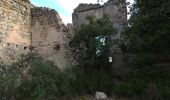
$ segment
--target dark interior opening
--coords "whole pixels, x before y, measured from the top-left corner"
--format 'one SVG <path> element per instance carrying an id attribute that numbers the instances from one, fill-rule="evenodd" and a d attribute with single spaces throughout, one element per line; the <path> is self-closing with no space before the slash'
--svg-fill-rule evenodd
<path id="1" fill-rule="evenodd" d="M 60 47 L 61 48 L 59 44 L 54 45 L 54 48 L 52 48 L 58 51 L 60 51 Z"/>

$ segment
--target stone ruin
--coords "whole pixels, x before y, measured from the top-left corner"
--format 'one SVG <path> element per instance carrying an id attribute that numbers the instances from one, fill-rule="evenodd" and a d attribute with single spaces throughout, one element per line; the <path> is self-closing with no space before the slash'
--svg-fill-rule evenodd
<path id="1" fill-rule="evenodd" d="M 31 20 L 30 11 L 33 6 L 27 1 L 28 2 L 21 0 L 1 0 L 0 3 L 0 60 L 1 64 L 8 64 L 12 62 L 17 60 L 22 54 L 27 54 L 30 50 L 29 51 L 30 42 L 30 38 Z"/>
<path id="2" fill-rule="evenodd" d="M 112 44 L 113 44 L 111 48 L 111 56 L 114 60 L 114 62 L 112 63 L 114 74 L 118 74 L 123 71 L 123 63 L 124 65 L 123 56 L 124 58 L 123 53 L 118 44 L 119 44 L 119 40 L 121 39 L 121 33 L 127 25 L 127 11 L 126 0 L 107 0 L 109 1 L 103 4 L 104 5 L 96 4 L 79 4 L 79 5 L 74 11 L 72 15 L 73 25 L 75 29 L 79 28 L 82 24 L 88 24 L 87 15 L 89 18 L 89 16 L 97 18 L 102 18 L 104 14 L 108 16 L 110 21 L 112 22 L 113 26 L 117 31 L 118 32 L 114 32 L 111 37 L 112 39 Z"/>
<path id="3" fill-rule="evenodd" d="M 29 2 L 29 0 L 1 0 L 0 3 L 0 64 L 10 64 L 18 60 L 22 54 L 27 54 L 30 52 L 35 52 L 39 54 L 46 59 L 50 60 L 55 62 L 59 68 L 63 68 L 77 64 L 73 56 L 72 49 L 69 44 L 72 39 L 74 35 L 73 28 L 78 28 L 82 24 L 87 22 L 85 18 L 87 16 L 94 16 L 98 18 L 102 18 L 103 14 L 107 14 L 112 22 L 114 27 L 118 30 L 118 34 L 114 35 L 113 38 L 120 37 L 120 33 L 127 24 L 126 17 L 126 7 L 124 3 L 120 4 L 114 0 L 110 0 L 103 5 L 95 4 L 81 4 L 74 10 L 73 17 L 73 26 L 69 24 L 65 26 L 58 13 L 54 10 L 47 8 L 40 7 L 36 7 Z"/>
<path id="4" fill-rule="evenodd" d="M 33 52 L 36 52 L 42 56 L 47 59 L 55 62 L 59 68 L 62 68 L 70 66 L 75 64 L 75 62 L 72 55 L 71 48 L 69 45 L 70 42 L 73 36 L 73 32 L 71 28 L 69 26 L 65 26 L 60 17 L 58 13 L 54 10 L 46 8 L 33 8 L 31 11 L 31 44 L 30 44 L 33 48 Z"/>
<path id="5" fill-rule="evenodd" d="M 86 19 L 87 16 L 90 16 L 98 18 L 102 18 L 104 14 L 108 16 L 110 20 L 113 24 L 113 27 L 117 29 L 118 33 L 120 33 L 127 25 L 127 11 L 126 4 L 125 0 L 121 0 L 123 1 L 121 3 L 120 0 L 109 0 L 109 1 L 104 4 L 105 5 L 95 4 L 83 4 L 83 3 L 78 5 L 78 6 L 74 11 L 72 15 L 73 25 L 76 29 L 77 28 L 82 24 L 86 24 L 89 22 Z M 116 37 L 120 37 L 120 34 L 115 35 L 117 36 L 113 36 Z"/>
<path id="6" fill-rule="evenodd" d="M 72 56 L 71 49 L 69 46 L 69 43 L 72 37 L 73 37 L 72 33 L 73 33 L 70 25 L 68 26 L 64 25 L 58 13 L 54 10 L 48 8 L 36 7 L 31 4 L 30 4 L 29 0 L 1 0 L 0 3 L 0 63 L 3 64 L 10 64 L 18 60 L 22 54 L 27 54 L 30 52 L 35 52 L 39 54 L 43 57 L 48 60 L 54 61 L 60 69 L 61 68 L 67 67 L 73 65 L 75 61 L 74 60 Z"/>

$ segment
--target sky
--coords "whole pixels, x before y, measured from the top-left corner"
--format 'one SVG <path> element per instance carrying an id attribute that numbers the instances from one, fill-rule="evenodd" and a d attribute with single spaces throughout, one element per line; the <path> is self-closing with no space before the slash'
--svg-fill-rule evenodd
<path id="1" fill-rule="evenodd" d="M 80 3 L 97 3 L 97 0 L 31 0 L 32 4 L 36 5 L 34 6 L 43 7 L 47 7 L 53 9 L 55 9 L 60 15 L 60 16 L 65 24 L 70 23 L 72 23 L 72 15 L 73 11 L 79 4 Z M 105 1 L 102 3 L 100 4 L 103 4 L 104 2 L 107 2 L 107 0 L 106 0 L 102 0 Z M 133 0 L 128 0 L 129 2 L 133 2 Z"/>

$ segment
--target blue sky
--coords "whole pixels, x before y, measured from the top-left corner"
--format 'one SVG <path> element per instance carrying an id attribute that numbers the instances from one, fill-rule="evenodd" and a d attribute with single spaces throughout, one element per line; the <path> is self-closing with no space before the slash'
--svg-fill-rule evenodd
<path id="1" fill-rule="evenodd" d="M 32 4 L 36 5 L 34 6 L 43 7 L 48 7 L 56 10 L 60 15 L 62 19 L 65 24 L 67 23 L 71 23 L 72 21 L 72 13 L 74 9 L 75 8 L 77 7 L 79 3 L 97 3 L 97 0 L 31 0 Z M 108 0 L 102 0 L 105 2 Z M 134 0 L 129 0 L 132 1 Z"/>

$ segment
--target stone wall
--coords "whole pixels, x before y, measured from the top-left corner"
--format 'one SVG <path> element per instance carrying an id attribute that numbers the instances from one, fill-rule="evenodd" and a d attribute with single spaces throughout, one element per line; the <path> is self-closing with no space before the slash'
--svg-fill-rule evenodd
<path id="1" fill-rule="evenodd" d="M 44 58 L 55 62 L 59 68 L 61 68 L 70 67 L 70 66 L 75 64 L 71 51 L 71 48 L 69 47 L 69 43 L 73 35 L 71 34 L 72 32 L 70 26 L 71 28 L 70 24 L 68 27 L 64 25 L 58 13 L 54 10 L 46 8 L 40 8 L 36 7 L 38 8 L 34 8 L 31 10 L 32 20 L 31 26 L 32 38 L 32 44 L 33 52 L 36 52 L 44 57 Z"/>
<path id="2" fill-rule="evenodd" d="M 89 22 L 86 19 L 87 16 L 95 16 L 97 18 L 103 18 L 101 17 L 105 14 L 109 17 L 111 22 L 113 23 L 113 27 L 117 29 L 118 33 L 120 33 L 127 24 L 127 14 L 126 3 L 124 2 L 118 2 L 118 0 L 109 0 L 109 1 L 104 4 L 105 5 L 95 4 L 79 4 L 79 6 L 78 7 L 74 9 L 74 13 L 72 15 L 73 24 L 75 28 L 77 28 L 82 24 L 86 24 Z M 120 34 L 118 34 L 112 37 L 115 37 L 113 38 L 120 37 Z"/>
<path id="3" fill-rule="evenodd" d="M 1 64 L 11 64 L 11 62 L 17 61 L 20 57 L 23 54 L 27 54 L 30 52 L 35 52 L 39 54 L 45 58 L 45 59 L 53 61 L 57 64 L 59 68 L 62 68 L 67 67 L 73 65 L 75 61 L 72 56 L 71 49 L 69 45 L 69 43 L 73 35 L 72 25 L 65 26 L 60 17 L 58 13 L 54 10 L 46 8 L 38 7 L 36 7 L 31 4 L 30 4 L 29 0 L 1 0 L 0 3 L 0 60 Z"/>
<path id="4" fill-rule="evenodd" d="M 28 2 L 30 1 L 26 0 L 28 1 L 22 0 L 1 0 L 0 3 L 0 62 L 3 63 L 8 64 L 18 59 L 18 58 L 21 54 L 25 54 L 29 52 L 30 38 L 30 8 L 34 7 Z"/>

